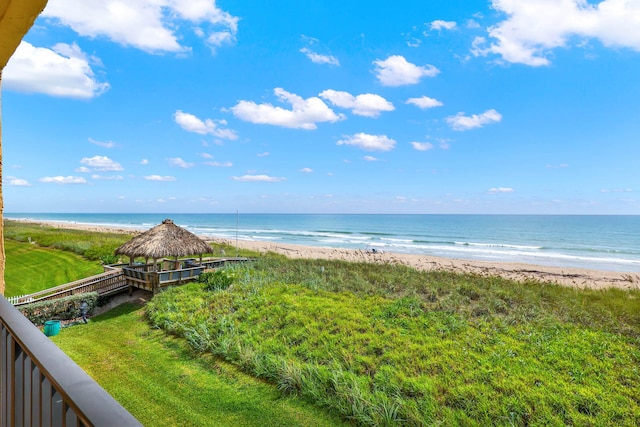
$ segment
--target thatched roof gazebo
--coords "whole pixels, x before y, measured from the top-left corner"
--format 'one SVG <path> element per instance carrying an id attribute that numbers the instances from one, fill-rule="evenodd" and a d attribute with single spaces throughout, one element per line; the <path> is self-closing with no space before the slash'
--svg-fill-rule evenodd
<path id="1" fill-rule="evenodd" d="M 211 246 L 194 234 L 174 224 L 172 220 L 166 219 L 159 225 L 152 228 L 147 231 L 136 236 L 115 250 L 115 255 L 125 255 L 129 257 L 131 265 L 135 257 L 144 257 L 146 260 L 153 259 L 155 265 L 155 260 L 167 257 L 172 257 L 176 259 L 176 269 L 178 264 L 178 257 L 182 257 L 192 255 L 199 255 L 201 260 L 203 254 L 212 252 Z"/>

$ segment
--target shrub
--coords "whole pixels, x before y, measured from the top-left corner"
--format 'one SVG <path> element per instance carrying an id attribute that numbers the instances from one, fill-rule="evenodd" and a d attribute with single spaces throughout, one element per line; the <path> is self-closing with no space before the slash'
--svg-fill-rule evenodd
<path id="1" fill-rule="evenodd" d="M 103 265 L 108 265 L 115 264 L 119 262 L 119 257 L 115 255 L 104 255 L 100 257 L 100 261 L 101 261 Z"/>
<path id="2" fill-rule="evenodd" d="M 80 317 L 80 305 L 83 300 L 89 305 L 89 313 L 95 307 L 98 299 L 97 291 L 96 292 L 73 295 L 62 298 L 34 303 L 18 307 L 18 310 L 35 325 L 39 326 L 43 325 L 46 321 L 54 319 L 59 320 L 72 320 Z"/>
<path id="3" fill-rule="evenodd" d="M 238 278 L 236 273 L 234 270 L 227 268 L 219 269 L 214 271 L 202 273 L 198 278 L 198 281 L 205 284 L 205 290 L 210 291 L 217 291 L 226 289 L 236 282 Z"/>
<path id="4" fill-rule="evenodd" d="M 100 260 L 104 263 L 113 263 L 117 262 L 118 257 L 114 255 L 114 249 L 113 245 L 107 244 L 101 244 L 99 245 L 92 245 L 87 248 L 82 254 L 87 258 L 91 260 Z M 105 262 L 105 260 L 109 261 L 113 260 L 113 262 Z"/>

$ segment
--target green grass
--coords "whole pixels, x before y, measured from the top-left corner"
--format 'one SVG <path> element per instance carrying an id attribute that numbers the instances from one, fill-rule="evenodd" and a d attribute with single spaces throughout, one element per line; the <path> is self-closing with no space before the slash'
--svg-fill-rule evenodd
<path id="1" fill-rule="evenodd" d="M 159 330 L 150 328 L 143 315 L 143 308 L 130 304 L 125 304 L 103 315 L 92 318 L 89 324 L 63 328 L 59 335 L 52 337 L 53 341 L 145 426 L 334 426 L 342 424 L 340 420 L 296 398 L 282 398 L 275 387 L 241 372 L 230 364 L 218 359 L 194 354 L 182 340 L 169 337 Z"/>
<path id="2" fill-rule="evenodd" d="M 296 395 L 339 413 L 361 425 L 589 425 L 634 426 L 640 424 L 640 291 L 584 291 L 533 282 L 521 284 L 501 279 L 449 273 L 423 273 L 401 266 L 267 258 L 248 266 L 234 267 L 240 280 L 226 290 L 207 292 L 202 284 L 193 284 L 163 292 L 147 306 L 152 323 L 185 339 L 199 352 L 218 355 L 256 376 L 276 384 L 285 395 Z"/>
<path id="3" fill-rule="evenodd" d="M 29 241 L 34 242 L 39 246 L 52 248 L 74 253 L 91 260 L 99 260 L 108 263 L 112 263 L 116 261 L 113 252 L 116 248 L 129 240 L 132 236 L 127 234 L 103 232 L 93 232 L 81 230 L 62 229 L 34 224 L 4 220 L 4 233 L 5 239 L 23 242 Z"/>
<path id="4" fill-rule="evenodd" d="M 33 241 L 39 246 L 62 250 L 80 255 L 90 260 L 98 260 L 108 264 L 116 263 L 118 258 L 114 256 L 114 250 L 132 238 L 132 235 L 124 233 L 102 232 L 68 229 L 62 229 L 31 223 L 27 223 L 4 220 L 4 232 L 5 240 L 11 240 L 21 242 Z M 235 256 L 236 252 L 242 257 L 254 257 L 258 253 L 242 249 L 238 251 L 231 244 L 216 244 L 211 253 L 204 256 L 218 254 L 223 249 L 228 256 Z M 128 257 L 123 257 L 126 261 Z"/>
<path id="5" fill-rule="evenodd" d="M 10 240 L 5 240 L 6 267 L 5 274 L 6 287 L 4 295 L 9 296 L 28 294 L 67 283 L 101 273 L 103 269 L 99 262 L 91 261 L 72 253 L 54 250 L 27 243 L 22 243 Z"/>

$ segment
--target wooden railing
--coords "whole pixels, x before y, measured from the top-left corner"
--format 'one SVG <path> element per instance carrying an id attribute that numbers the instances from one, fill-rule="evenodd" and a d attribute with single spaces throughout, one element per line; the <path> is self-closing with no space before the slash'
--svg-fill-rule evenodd
<path id="1" fill-rule="evenodd" d="M 230 263 L 245 262 L 250 260 L 247 258 L 208 258 L 199 262 L 194 259 L 187 259 L 179 260 L 178 262 L 182 268 L 157 271 L 158 266 L 175 266 L 176 260 L 160 260 L 150 264 L 117 265 L 123 270 L 126 282 L 130 286 L 153 292 L 154 294 L 163 288 L 180 284 L 194 280 L 205 271 L 222 267 Z"/>
<path id="2" fill-rule="evenodd" d="M 158 272 L 156 271 L 145 271 L 139 268 L 122 267 L 126 281 L 129 286 L 147 290 L 155 293 L 162 288 L 195 280 L 206 268 L 200 266 L 198 267 L 184 268 L 176 270 L 170 270 Z"/>
<path id="3" fill-rule="evenodd" d="M 96 292 L 100 295 L 108 295 L 123 291 L 131 286 L 155 292 L 161 288 L 194 279 L 205 270 L 219 268 L 231 263 L 251 261 L 247 258 L 235 258 L 213 258 L 203 259 L 201 264 L 194 259 L 180 260 L 179 262 L 184 268 L 159 272 L 151 270 L 160 265 L 174 265 L 175 260 L 160 260 L 155 264 L 141 264 L 137 265 L 119 264 L 104 267 L 106 272 L 94 276 L 26 295 L 8 297 L 9 302 L 15 306 L 28 304 L 40 301 L 56 299 L 72 295 L 90 292 Z"/>
<path id="4" fill-rule="evenodd" d="M 128 288 L 122 269 L 117 268 L 113 268 L 101 274 L 48 289 L 27 295 L 23 295 L 18 297 L 10 297 L 9 300 L 14 306 L 18 306 L 35 302 L 60 298 L 71 295 L 89 292 L 97 292 L 101 295 L 107 295 L 121 291 Z"/>
<path id="5" fill-rule="evenodd" d="M 93 380 L 49 339 L 4 298 L 0 297 L 0 427 L 29 426 L 59 427 L 109 426 L 142 426 L 139 422 Z"/>

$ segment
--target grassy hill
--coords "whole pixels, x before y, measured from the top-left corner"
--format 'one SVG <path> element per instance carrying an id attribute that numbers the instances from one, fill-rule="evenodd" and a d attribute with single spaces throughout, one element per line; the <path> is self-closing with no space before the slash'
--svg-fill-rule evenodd
<path id="1" fill-rule="evenodd" d="M 185 338 L 194 350 L 219 356 L 259 378 L 272 382 L 286 395 L 300 396 L 361 425 L 589 425 L 640 426 L 640 292 L 615 290 L 587 291 L 534 282 L 520 284 L 498 278 L 448 273 L 420 272 L 402 266 L 362 264 L 321 260 L 289 260 L 274 256 L 227 271 L 231 281 L 222 279 L 224 286 L 191 284 L 159 294 L 146 308 L 152 323 L 170 333 Z"/>

